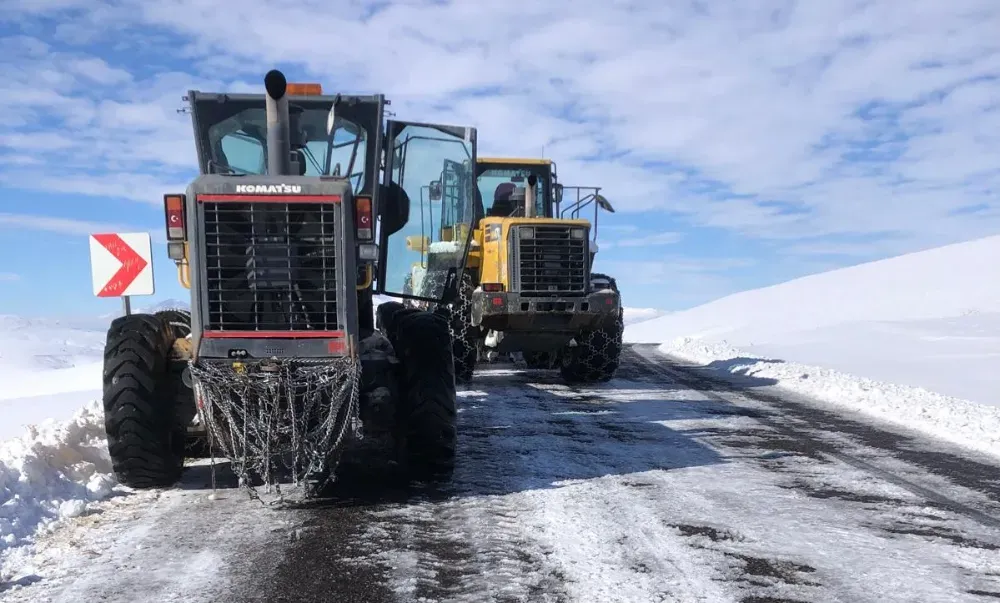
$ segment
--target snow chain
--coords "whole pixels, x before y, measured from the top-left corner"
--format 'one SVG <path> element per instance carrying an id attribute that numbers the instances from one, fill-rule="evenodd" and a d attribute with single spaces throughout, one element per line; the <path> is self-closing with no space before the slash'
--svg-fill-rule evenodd
<path id="1" fill-rule="evenodd" d="M 331 482 L 342 451 L 342 445 L 349 425 L 357 439 L 361 437 L 359 410 L 360 361 L 352 357 L 314 362 L 300 360 L 280 362 L 262 360 L 234 364 L 191 364 L 213 453 L 217 449 L 230 460 L 241 487 L 246 488 L 252 499 L 261 500 L 252 482 L 255 478 L 263 481 L 266 493 L 276 492 L 280 504 L 285 499 L 278 484 L 280 465 L 290 471 L 295 485 L 306 487 L 307 496 Z"/>

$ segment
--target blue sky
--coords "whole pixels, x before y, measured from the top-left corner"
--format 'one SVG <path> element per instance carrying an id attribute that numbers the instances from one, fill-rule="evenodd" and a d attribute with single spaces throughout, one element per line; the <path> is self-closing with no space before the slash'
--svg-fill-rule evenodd
<path id="1" fill-rule="evenodd" d="M 744 289 L 765 286 L 810 273 L 996 233 L 1000 224 L 1000 7 L 994 0 L 917 0 L 905 4 L 871 1 L 730 3 L 485 0 L 466 3 L 414 0 L 368 4 L 359 0 L 286 2 L 190 0 L 0 0 L 0 205 L 0 313 L 51 315 L 114 311 L 119 303 L 92 297 L 87 234 L 99 230 L 146 231 L 163 240 L 162 193 L 181 189 L 194 174 L 194 151 L 187 117 L 176 112 L 187 89 L 259 91 L 264 72 L 278 66 L 293 80 L 322 82 L 326 90 L 386 93 L 398 118 L 477 126 L 482 154 L 548 156 L 557 161 L 564 184 L 600 185 L 619 213 L 601 216 L 598 268 L 618 276 L 628 306 L 678 310 Z M 160 243 L 154 247 L 158 299 L 185 297 Z"/>

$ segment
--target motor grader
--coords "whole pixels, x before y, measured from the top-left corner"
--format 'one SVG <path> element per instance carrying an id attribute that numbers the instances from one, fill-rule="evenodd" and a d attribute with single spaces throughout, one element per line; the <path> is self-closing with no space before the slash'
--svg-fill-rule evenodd
<path id="1" fill-rule="evenodd" d="M 200 173 L 183 191 L 163 195 L 169 256 L 177 264 L 179 280 L 190 290 L 191 311 L 125 315 L 113 321 L 107 335 L 104 365 L 104 412 L 109 451 L 118 480 L 130 487 L 165 487 L 177 482 L 195 441 L 207 445 L 212 455 L 228 458 L 244 486 L 296 482 L 310 497 L 331 480 L 340 461 L 372 451 L 419 481 L 448 480 L 456 455 L 456 389 L 448 323 L 444 312 L 407 308 L 398 301 L 383 302 L 374 315 L 372 297 L 376 293 L 441 307 L 462 277 L 469 241 L 448 241 L 454 259 L 438 258 L 418 296 L 403 291 L 401 279 L 391 278 L 409 266 L 404 240 L 422 228 L 410 215 L 410 199 L 447 164 L 460 180 L 452 194 L 473 203 L 476 129 L 382 119 L 389 101 L 381 95 L 324 94 L 319 84 L 292 84 L 274 69 L 264 77 L 264 94 L 189 91 L 186 97 Z"/>
<path id="2" fill-rule="evenodd" d="M 458 243 L 467 239 L 470 221 L 473 226 L 472 242 L 459 292 L 449 306 L 457 380 L 471 380 L 476 364 L 484 356 L 520 354 L 529 368 L 557 368 L 569 383 L 610 381 L 619 366 L 623 328 L 623 311 L 616 281 L 607 275 L 591 272 L 597 250 L 597 222 L 599 210 L 615 212 L 598 187 L 564 187 L 558 180 L 556 164 L 548 159 L 504 158 L 477 158 L 476 165 L 477 190 L 474 205 L 469 205 L 460 193 L 462 186 L 443 169 L 441 178 L 425 184 L 420 197 L 422 234 L 408 238 L 406 248 L 421 255 L 412 266 L 405 286 L 416 291 L 429 282 L 425 272 L 439 261 L 457 262 Z M 583 212 L 593 209 L 593 221 L 580 218 Z"/>

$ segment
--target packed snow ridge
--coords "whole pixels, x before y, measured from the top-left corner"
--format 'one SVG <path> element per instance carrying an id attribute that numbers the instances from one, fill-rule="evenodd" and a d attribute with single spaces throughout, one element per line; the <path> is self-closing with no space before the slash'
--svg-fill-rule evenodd
<path id="1" fill-rule="evenodd" d="M 993 236 L 800 278 L 774 286 L 738 293 L 689 310 L 630 325 L 625 331 L 626 342 L 661 343 L 661 351 L 692 362 L 710 365 L 718 375 L 738 381 L 751 377 L 772 380 L 778 386 L 842 408 L 878 417 L 984 452 L 1000 456 L 1000 388 L 996 388 L 995 365 L 1000 356 L 1000 279 L 995 278 L 1000 251 L 1000 236 Z"/>
<path id="2" fill-rule="evenodd" d="M 103 413 L 99 401 L 94 401 L 78 411 L 71 420 L 64 422 L 49 421 L 39 426 L 30 426 L 24 436 L 0 443 L 0 583 L 9 580 L 11 571 L 18 566 L 17 558 L 27 558 L 34 538 L 57 525 L 58 520 L 83 515 L 96 502 L 107 498 L 113 493 L 117 483 L 112 473 L 103 426 Z"/>

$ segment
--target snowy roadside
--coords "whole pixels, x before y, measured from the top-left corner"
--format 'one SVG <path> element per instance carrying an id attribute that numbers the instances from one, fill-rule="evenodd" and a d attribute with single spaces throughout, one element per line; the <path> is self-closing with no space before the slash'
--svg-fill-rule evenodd
<path id="1" fill-rule="evenodd" d="M 775 386 L 845 410 L 853 411 L 901 425 L 977 451 L 1000 457 L 1000 407 L 990 406 L 939 394 L 926 389 L 878 381 L 826 368 L 807 365 L 746 353 L 723 343 L 713 343 L 684 336 L 659 346 L 661 352 L 689 362 L 710 366 L 720 378 L 738 382 L 748 377 L 773 380 Z"/>
<path id="2" fill-rule="evenodd" d="M 117 488 L 106 447 L 102 410 L 99 401 L 94 401 L 78 411 L 69 421 L 61 422 L 50 421 L 28 428 L 25 435 L 0 443 L 0 585 L 16 578 L 22 565 L 30 558 L 35 540 L 58 526 L 61 520 L 80 516 L 90 512 L 94 504 L 111 496 Z"/>

